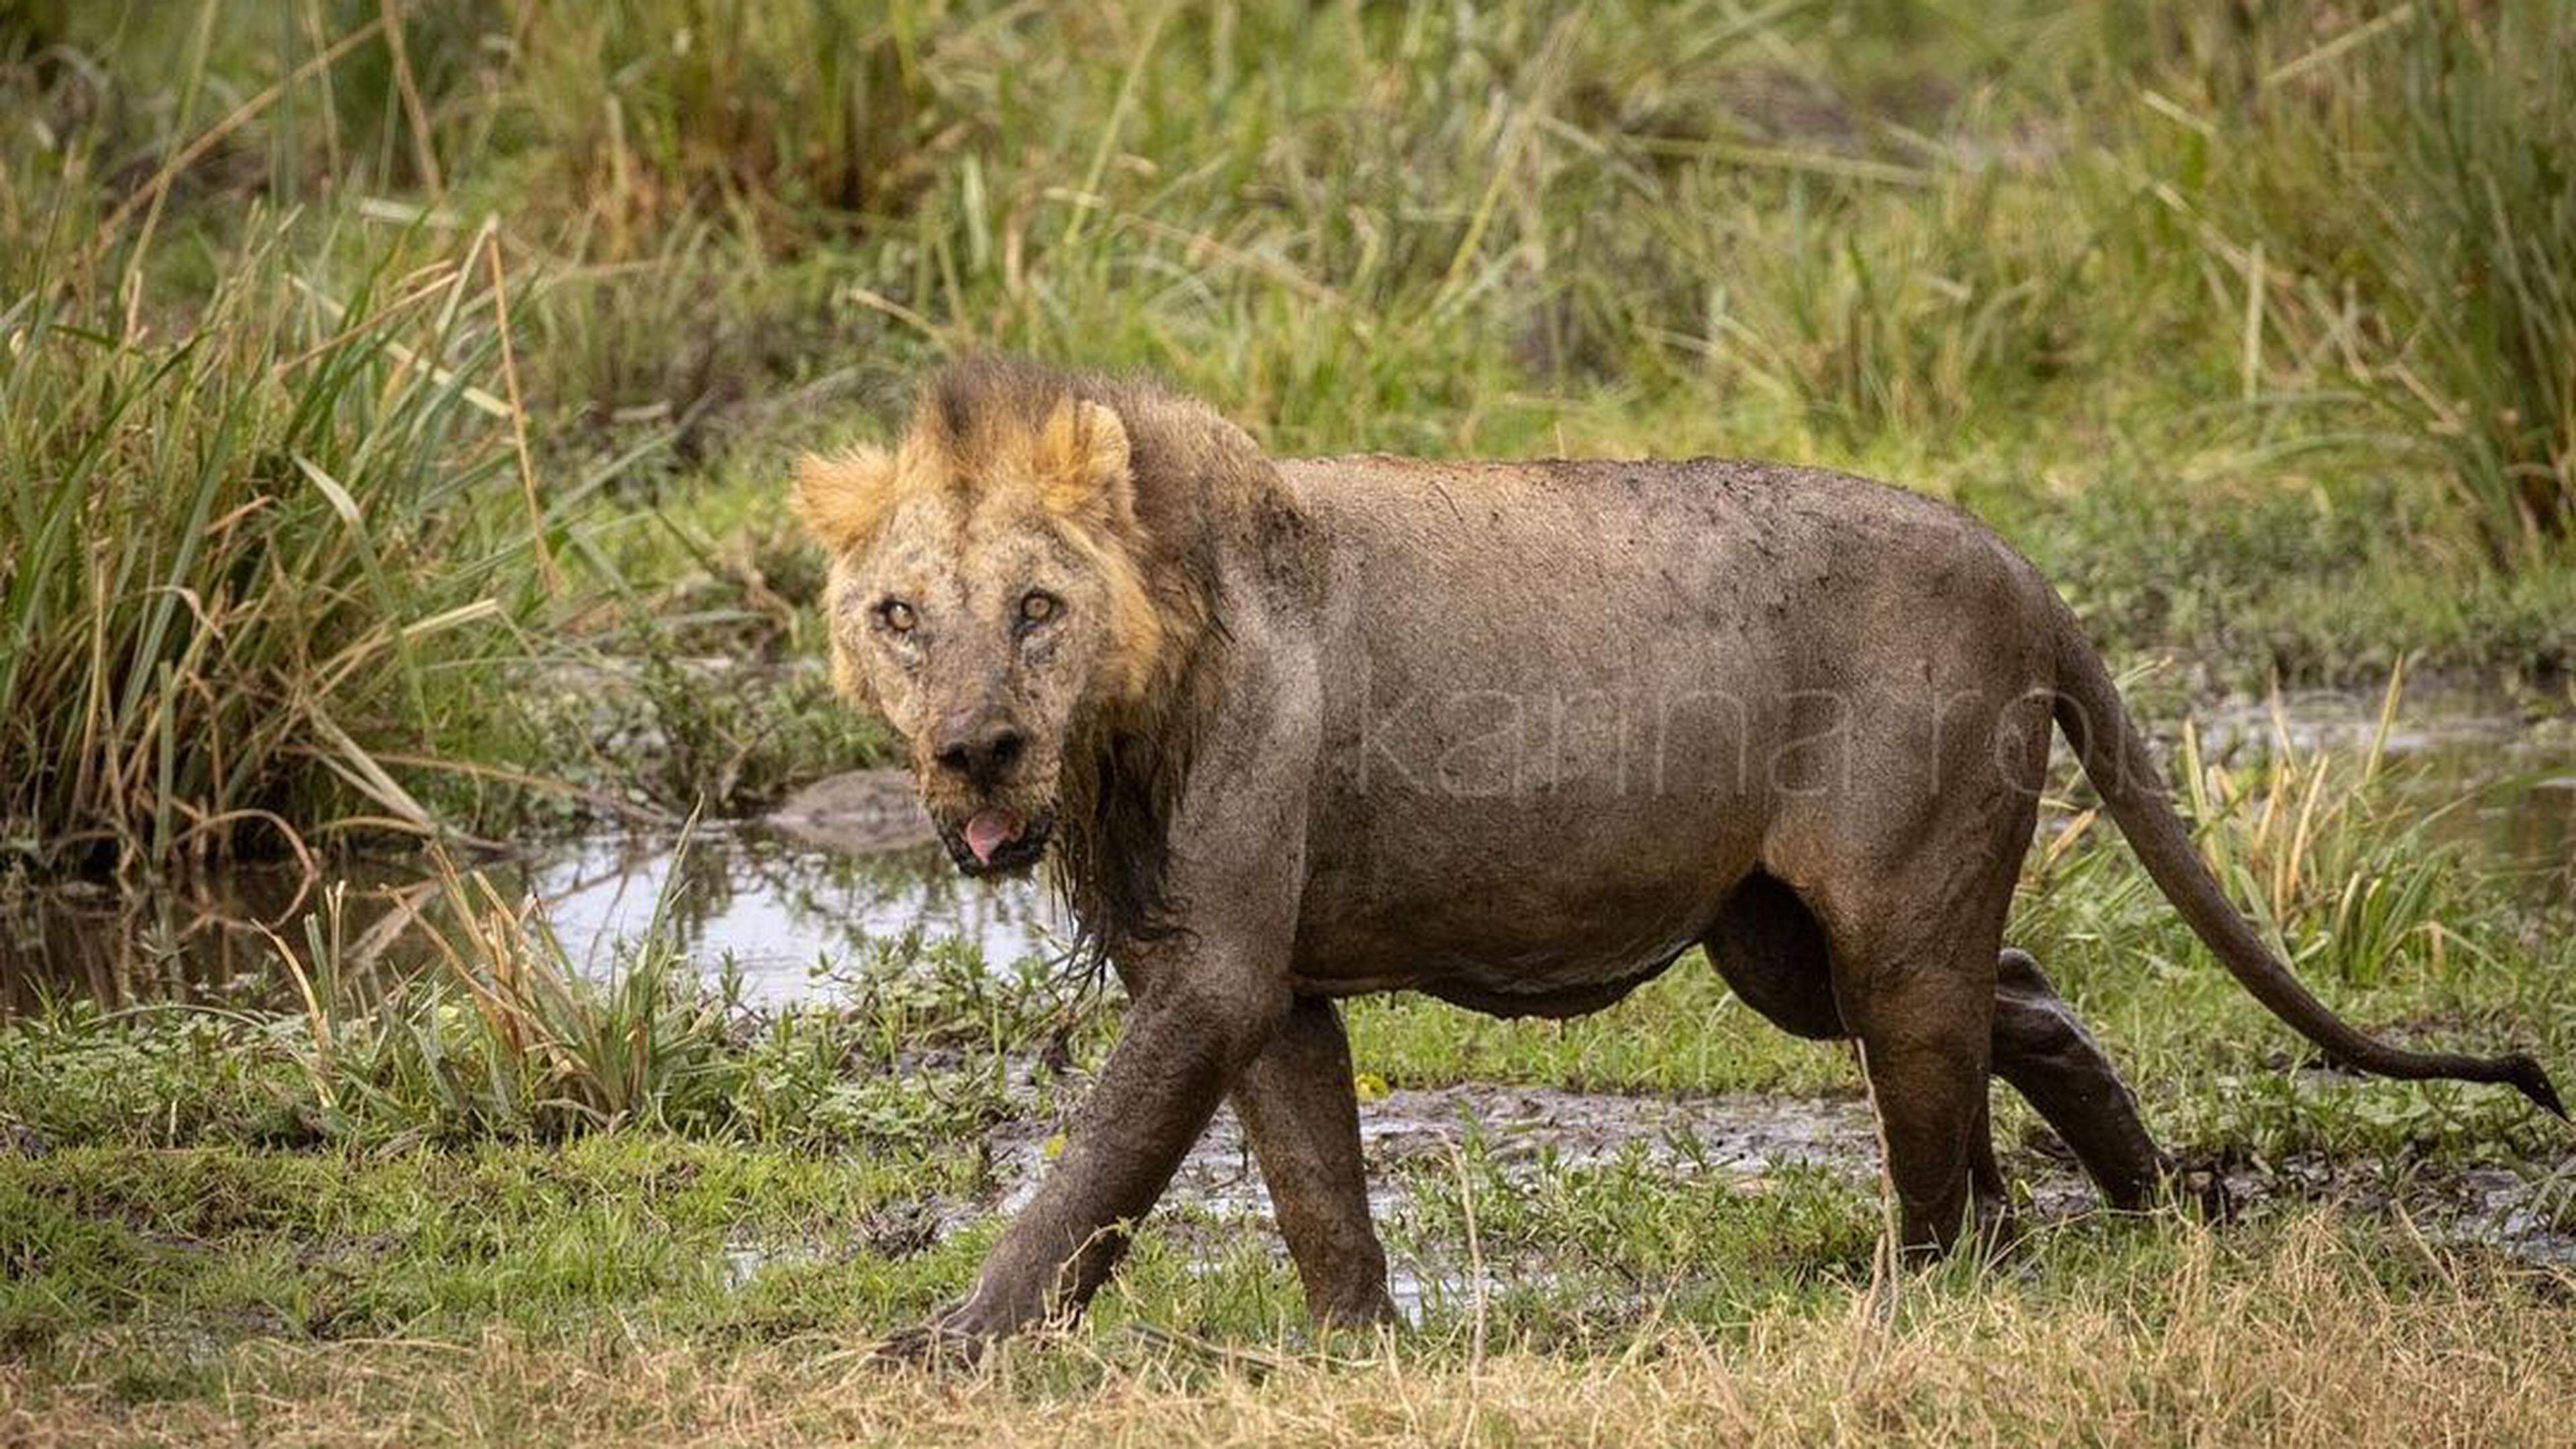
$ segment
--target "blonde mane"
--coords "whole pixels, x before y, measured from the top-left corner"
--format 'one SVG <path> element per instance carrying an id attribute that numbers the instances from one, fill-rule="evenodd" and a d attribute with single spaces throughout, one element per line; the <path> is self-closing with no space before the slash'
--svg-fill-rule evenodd
<path id="1" fill-rule="evenodd" d="M 1063 371 L 1016 359 L 983 356 L 955 363 L 928 380 L 896 447 L 863 446 L 800 463 L 795 508 L 813 534 L 838 554 L 867 550 L 906 500 L 944 491 L 971 510 L 1000 498 L 1038 509 L 1110 585 L 1113 684 L 1073 726 L 1058 830 L 1057 881 L 1093 950 L 1170 933 L 1176 915 L 1163 887 L 1169 822 L 1187 777 L 1201 723 L 1216 705 L 1208 687 L 1210 650 L 1222 647 L 1223 563 L 1230 548 L 1259 548 L 1282 535 L 1281 520 L 1293 514 L 1268 460 L 1249 436 L 1208 408 L 1144 380 Z"/>

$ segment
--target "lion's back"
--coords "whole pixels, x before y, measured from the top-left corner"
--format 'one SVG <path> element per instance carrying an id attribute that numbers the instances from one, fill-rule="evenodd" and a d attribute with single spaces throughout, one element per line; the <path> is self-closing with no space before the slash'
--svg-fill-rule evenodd
<path id="1" fill-rule="evenodd" d="M 1383 620 L 1485 636 L 1497 647 L 1567 635 L 1597 644 L 1606 636 L 1663 636 L 1696 627 L 1741 632 L 1756 623 L 1831 613 L 1987 611 L 2031 594 L 2038 576 L 1982 522 L 1945 502 L 1847 474 L 1733 459 L 1458 461 L 1355 455 L 1283 462 L 1282 479 L 1330 543 L 1334 595 L 1344 610 L 1367 609 Z"/>

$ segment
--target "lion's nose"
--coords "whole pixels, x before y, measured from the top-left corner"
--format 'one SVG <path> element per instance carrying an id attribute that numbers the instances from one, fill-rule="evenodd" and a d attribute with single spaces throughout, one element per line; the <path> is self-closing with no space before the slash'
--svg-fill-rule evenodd
<path id="1" fill-rule="evenodd" d="M 989 789 L 1004 780 L 1025 751 L 1025 737 L 1016 727 L 1004 721 L 984 720 L 944 735 L 936 744 L 934 759 L 938 767 L 962 777 L 979 788 Z"/>

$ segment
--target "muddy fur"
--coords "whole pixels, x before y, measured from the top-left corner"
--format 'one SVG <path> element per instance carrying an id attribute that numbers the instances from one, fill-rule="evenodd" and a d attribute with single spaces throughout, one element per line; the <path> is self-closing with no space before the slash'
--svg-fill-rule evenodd
<path id="1" fill-rule="evenodd" d="M 2385 1075 L 2506 1082 L 2555 1111 L 2556 1093 L 2531 1059 L 2399 1051 L 2339 1021 L 2275 960 L 2203 864 L 2104 668 L 2047 582 L 1975 519 L 1947 505 L 1846 475 L 1733 461 L 1452 463 L 1363 456 L 1272 464 L 1238 427 L 1154 385 L 984 359 L 931 378 L 898 447 L 807 463 L 797 506 L 834 557 L 829 593 L 836 678 L 909 740 L 925 804 L 964 869 L 1028 869 L 1050 855 L 1086 934 L 1125 979 L 1134 1007 L 1065 1152 L 961 1302 L 891 1347 L 908 1354 L 963 1347 L 1082 1306 L 1221 1099 L 1242 1119 L 1315 1313 L 1334 1320 L 1389 1317 L 1384 1258 L 1370 1224 L 1340 996 L 1412 989 L 1493 1014 L 1565 1016 L 1606 1006 L 1698 945 L 1746 1002 L 1793 1033 L 1859 1044 L 1908 1251 L 1940 1252 L 1972 1223 L 1998 1230 L 2005 1197 L 1987 1128 L 1990 1077 L 2019 1089 L 2066 1139 L 2115 1205 L 2145 1203 L 2168 1174 L 2124 1083 L 2033 961 L 2000 938 L 2058 729 L 2162 891 L 2247 990 L 2342 1062 Z"/>
<path id="2" fill-rule="evenodd" d="M 924 387 L 906 435 L 894 451 L 868 447 L 803 461 L 795 499 L 801 519 L 835 553 L 835 594 L 846 602 L 856 586 L 853 568 L 899 523 L 905 501 L 943 494 L 970 509 L 998 497 L 1023 503 L 1030 525 L 1054 532 L 1081 564 L 1110 583 L 1106 660 L 1062 719 L 1050 720 L 1068 758 L 1056 801 L 1052 877 L 1082 930 L 1082 956 L 1099 960 L 1115 942 L 1152 939 L 1180 929 L 1164 884 L 1170 813 L 1191 765 L 1210 672 L 1202 664 L 1226 639 L 1217 596 L 1218 559 L 1229 539 L 1260 538 L 1293 546 L 1294 523 L 1275 492 L 1270 466 L 1249 437 L 1204 407 L 1143 380 L 1060 373 L 1015 359 L 983 356 L 946 369 Z M 833 630 L 832 671 L 844 693 L 873 712 L 888 713 L 865 668 L 865 630 Z M 1295 579 L 1298 560 L 1285 556 L 1263 581 Z"/>

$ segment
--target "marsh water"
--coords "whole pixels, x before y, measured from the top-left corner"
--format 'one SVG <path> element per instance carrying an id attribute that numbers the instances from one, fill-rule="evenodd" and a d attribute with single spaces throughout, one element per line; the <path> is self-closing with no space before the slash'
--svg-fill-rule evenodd
<path id="1" fill-rule="evenodd" d="M 1067 926 L 1039 886 L 1027 882 L 973 883 L 959 877 L 930 838 L 899 775 L 860 773 L 812 787 L 765 820 L 702 828 L 687 836 L 622 833 L 583 837 L 516 856 L 468 863 L 507 901 L 533 903 L 577 967 L 606 973 L 661 915 L 665 940 L 705 970 L 733 972 L 746 1003 L 772 1006 L 829 991 L 835 974 L 891 952 L 965 951 L 996 967 L 1063 950 Z M 241 867 L 204 881 L 129 894 L 90 882 L 0 886 L 0 1011 L 26 1011 L 48 997 L 257 999 L 289 988 L 278 964 L 281 949 L 308 958 L 318 936 L 342 966 L 393 978 L 430 962 L 446 903 L 438 879 L 416 858 L 346 861 L 317 876 L 286 866 Z M 2507 877 L 2534 902 L 2576 903 L 2576 718 L 2524 719 L 2502 710 L 2427 707 L 2404 712 L 2383 743 L 2395 802 L 2423 812 L 2435 836 L 2469 846 L 2482 872 Z M 2378 731 L 2375 699 L 2330 695 L 2282 704 L 2252 702 L 2202 712 L 2198 727 L 2208 757 L 2241 759 L 2285 741 L 2299 751 L 2364 752 Z"/>
<path id="2" fill-rule="evenodd" d="M 765 823 L 668 835 L 600 835 L 558 844 L 525 857 L 458 863 L 459 870 L 488 881 L 502 902 L 531 905 L 576 967 L 600 977 L 619 969 L 651 931 L 711 975 L 730 973 L 746 1005 L 772 1006 L 828 992 L 835 975 L 892 951 L 972 949 L 999 966 L 1063 949 L 1052 902 L 1031 882 L 979 884 L 961 878 L 934 844 L 913 844 L 856 853 Z M 78 995 L 113 1003 L 160 997 L 244 1001 L 274 998 L 292 986 L 279 964 L 282 950 L 309 966 L 317 933 L 340 969 L 389 982 L 437 961 L 436 933 L 452 928 L 455 911 L 442 878 L 419 862 L 389 859 L 346 862 L 317 878 L 283 864 L 236 869 L 210 881 L 136 896 L 83 885 L 23 889 L 0 906 L 0 1010 L 27 1011 L 49 996 Z"/>

